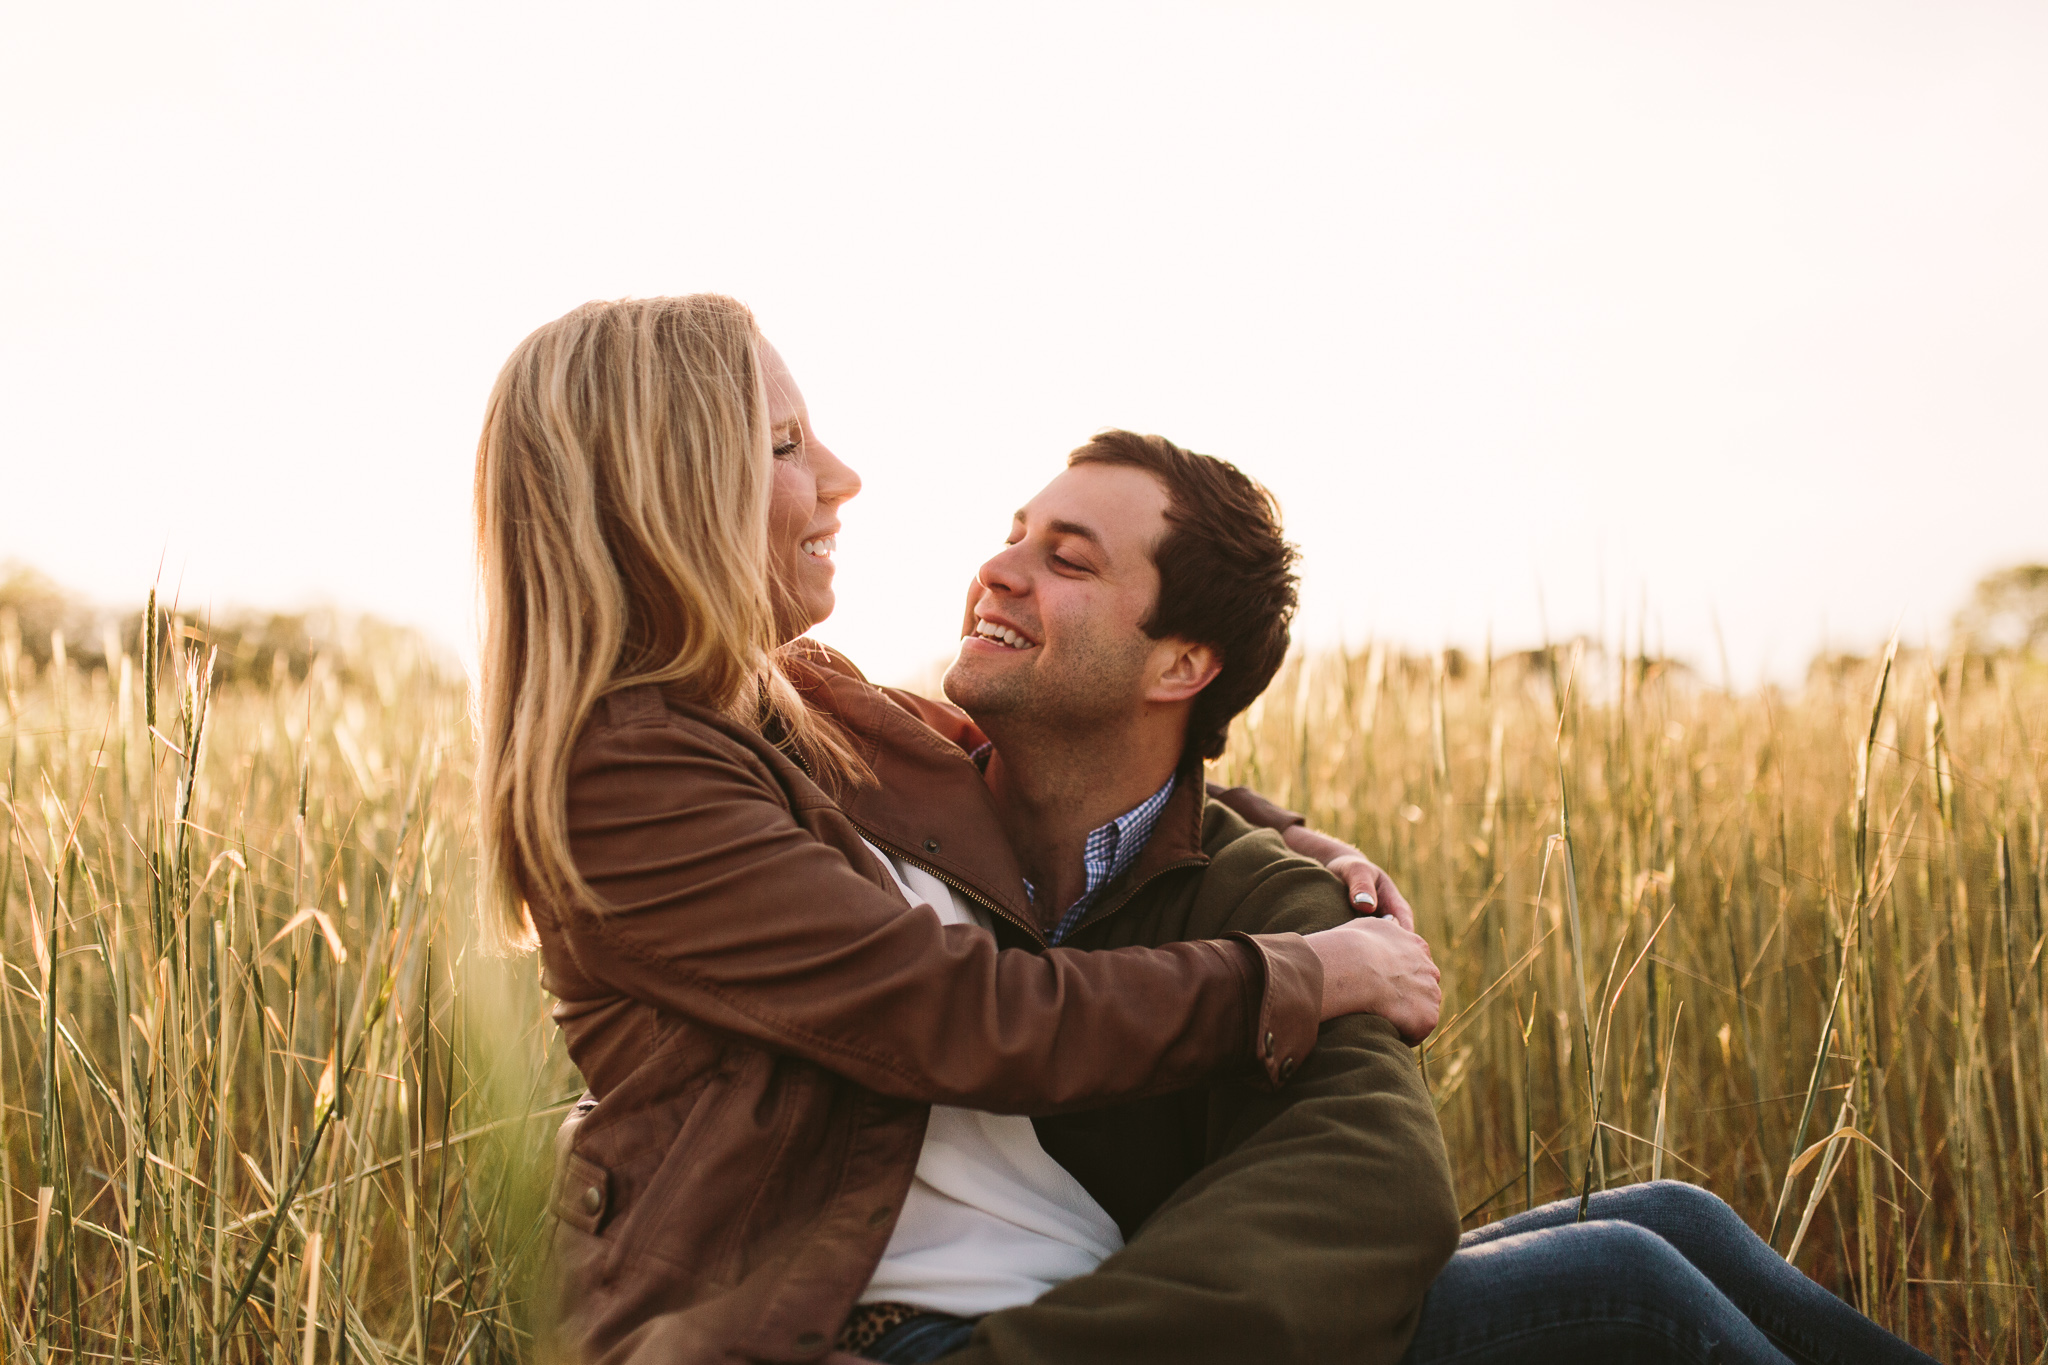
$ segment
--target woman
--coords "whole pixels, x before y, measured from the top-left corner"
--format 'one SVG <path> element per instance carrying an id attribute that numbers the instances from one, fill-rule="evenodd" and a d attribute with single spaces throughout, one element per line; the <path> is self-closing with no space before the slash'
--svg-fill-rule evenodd
<path id="1" fill-rule="evenodd" d="M 870 779 L 880 737 L 939 748 L 903 705 L 867 688 L 868 713 L 844 730 L 809 708 L 794 683 L 846 682 L 837 660 L 783 649 L 829 609 L 835 511 L 859 481 L 800 427 L 769 430 L 761 341 L 745 308 L 718 296 L 590 304 L 535 332 L 513 353 L 494 388 L 479 449 L 476 494 L 487 621 L 482 683 L 481 815 L 505 935 L 539 945 L 557 1020 L 596 1103 L 565 1131 L 557 1254 L 567 1285 L 565 1327 L 578 1354 L 615 1360 L 815 1359 L 825 1354 L 883 1251 L 916 1167 L 930 1104 L 1015 1114 L 1085 1107 L 1245 1070 L 1276 1086 L 1326 1018 L 1371 1008 L 1378 924 L 1102 953 L 999 951 L 985 931 L 913 912 L 863 836 L 825 790 Z M 1019 917 L 1022 884 L 973 765 L 955 751 L 919 769 L 939 835 L 889 846 L 995 914 Z"/>

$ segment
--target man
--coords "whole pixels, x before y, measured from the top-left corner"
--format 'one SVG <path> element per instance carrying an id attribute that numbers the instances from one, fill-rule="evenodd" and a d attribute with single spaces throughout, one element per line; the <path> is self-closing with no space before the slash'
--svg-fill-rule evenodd
<path id="1" fill-rule="evenodd" d="M 1007 1156 L 936 1107 L 917 1181 L 862 1311 L 885 1332 L 845 1343 L 878 1360 L 1025 1361 L 1395 1361 L 1407 1344 L 1425 1289 L 1455 1248 L 1458 1221 L 1435 1113 L 1404 1043 L 1434 1027 L 1438 995 L 1426 948 L 1417 939 L 1395 962 L 1385 1012 L 1326 1023 L 1312 1053 L 1279 1058 L 1287 1086 L 1224 1085 L 1034 1121 L 1037 1142 L 1082 1188 L 1081 1209 L 1060 1220 L 1078 1196 L 1028 1172 L 1037 1155 L 1005 1136 Z M 1352 913 L 1335 878 L 1205 794 L 1201 763 L 1220 754 L 1229 722 L 1265 688 L 1286 653 L 1296 582 L 1271 497 L 1232 466 L 1153 437 L 1107 431 L 1072 454 L 1068 469 L 1018 513 L 1006 548 L 982 568 L 946 693 L 975 721 L 948 734 L 979 751 L 990 796 L 1012 838 L 1038 932 L 1035 940 L 1001 918 L 981 917 L 1005 946 L 1102 948 L 1329 927 Z M 969 1326 L 976 1283 L 961 1270 L 996 1247 L 1023 1261 L 1097 1267 Z M 865 828 L 887 828 L 887 781 L 847 806 Z M 906 894 L 943 908 L 947 887 L 904 880 Z M 913 699 L 905 702 L 944 730 L 946 717 Z M 902 879 L 918 870 L 878 849 Z M 1035 1237 L 1014 1231 L 1037 1218 L 1051 1220 Z M 901 1300 L 949 1311 L 914 1316 Z M 1006 1216 L 1022 1196 L 1034 1213 Z M 1322 854 L 1312 835 L 1289 836 Z"/>

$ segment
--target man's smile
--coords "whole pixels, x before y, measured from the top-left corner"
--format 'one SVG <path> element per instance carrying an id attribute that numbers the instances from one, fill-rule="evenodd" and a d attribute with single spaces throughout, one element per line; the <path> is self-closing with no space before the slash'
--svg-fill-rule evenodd
<path id="1" fill-rule="evenodd" d="M 974 630 L 968 639 L 978 639 L 1008 650 L 1022 651 L 1035 648 L 1039 643 L 1011 624 L 977 613 Z"/>

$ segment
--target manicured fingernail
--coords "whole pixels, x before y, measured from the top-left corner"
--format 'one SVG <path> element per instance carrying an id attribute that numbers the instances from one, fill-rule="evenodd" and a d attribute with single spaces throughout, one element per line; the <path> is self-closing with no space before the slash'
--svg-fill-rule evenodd
<path id="1" fill-rule="evenodd" d="M 1356 893 L 1353 898 L 1354 903 L 1364 904 L 1370 907 L 1376 908 L 1377 903 L 1375 898 L 1368 893 Z"/>

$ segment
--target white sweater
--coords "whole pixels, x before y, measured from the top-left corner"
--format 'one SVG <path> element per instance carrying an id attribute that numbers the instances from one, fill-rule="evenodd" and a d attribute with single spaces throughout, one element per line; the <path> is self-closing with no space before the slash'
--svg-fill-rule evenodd
<path id="1" fill-rule="evenodd" d="M 860 1302 L 899 1302 L 968 1318 L 1032 1301 L 1056 1283 L 1091 1270 L 1123 1245 L 1118 1227 L 1081 1184 L 1042 1149 L 1029 1118 L 935 1105 L 911 1188 L 887 1248 Z M 945 924 L 986 924 L 977 909 L 959 902 L 944 882 L 869 843 L 869 847 L 890 871 L 913 906 L 928 905 Z"/>

